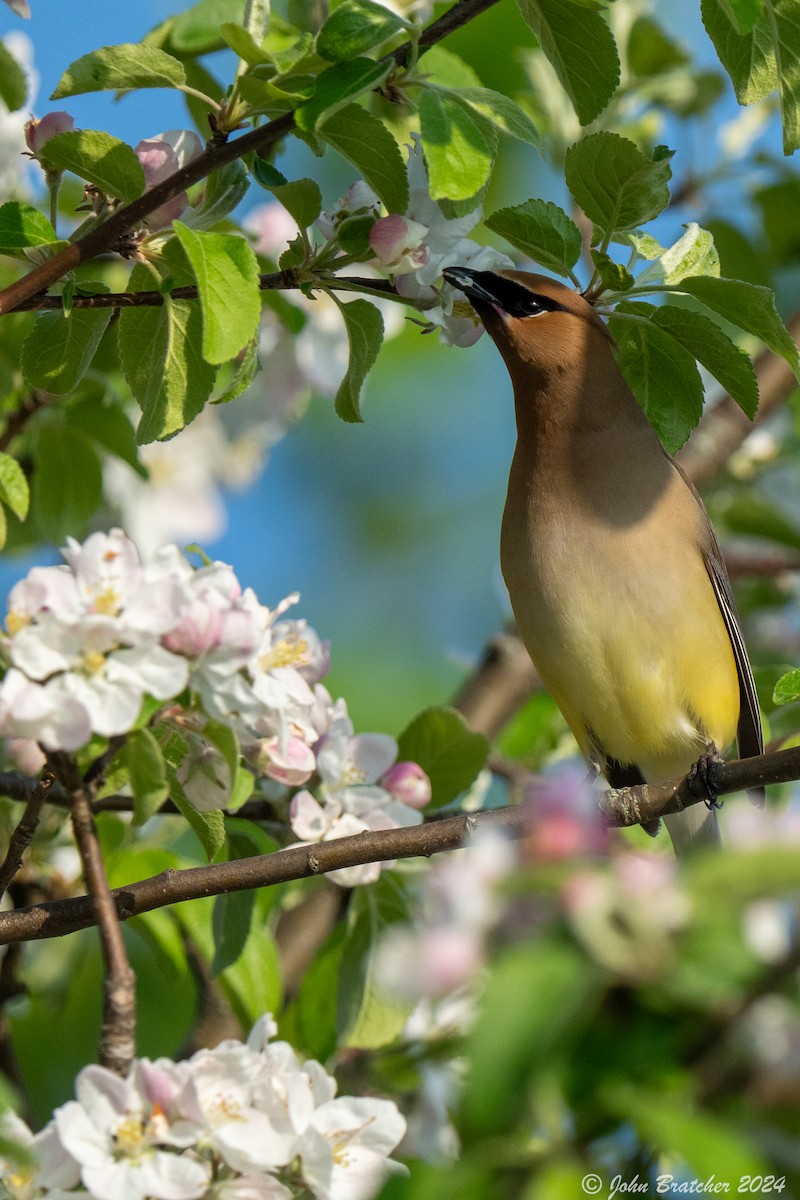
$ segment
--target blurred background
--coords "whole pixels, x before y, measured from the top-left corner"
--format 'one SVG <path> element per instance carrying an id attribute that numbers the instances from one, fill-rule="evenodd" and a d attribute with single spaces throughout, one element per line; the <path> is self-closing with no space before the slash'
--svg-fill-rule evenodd
<path id="1" fill-rule="evenodd" d="M 198 472 L 198 462 L 220 458 L 214 430 L 189 428 L 170 444 L 170 487 L 148 500 L 128 501 L 126 528 L 141 540 L 146 522 L 177 518 L 168 536 L 182 544 L 198 541 L 210 555 L 233 563 L 241 580 L 272 606 L 294 589 L 303 597 L 298 609 L 333 646 L 331 691 L 346 696 L 357 728 L 398 732 L 420 707 L 446 701 L 509 611 L 498 562 L 499 526 L 514 435 L 511 396 L 504 368 L 486 337 L 469 349 L 447 348 L 406 320 L 404 310 L 395 305 L 399 334 L 387 342 L 367 385 L 363 426 L 345 425 L 334 416 L 331 396 L 308 388 L 307 378 L 294 381 L 290 409 L 304 419 L 273 422 L 257 447 L 243 443 L 215 480 Z M 700 22 L 698 6 L 686 0 L 659 3 L 658 20 L 675 41 L 691 50 L 696 83 L 670 107 L 658 95 L 648 109 L 625 112 L 624 88 L 613 118 L 676 150 L 674 192 L 680 199 L 652 228 L 665 245 L 676 239 L 685 221 L 718 222 L 721 246 L 732 223 L 751 233 L 759 222 L 759 208 L 741 203 L 773 176 L 780 153 L 779 121 L 767 107 L 739 110 Z M 52 107 L 47 100 L 66 64 L 101 45 L 141 39 L 176 7 L 167 0 L 120 5 L 84 0 L 77 20 L 73 7 L 34 0 L 30 23 L 0 10 L 0 34 L 34 43 L 32 110 L 40 117 Z M 447 43 L 470 63 L 487 86 L 509 87 L 509 74 L 531 72 L 532 37 L 511 0 L 505 0 Z M 115 99 L 104 93 L 72 98 L 67 105 L 79 127 L 104 129 L 129 142 L 191 124 L 180 96 L 165 91 Z M 507 141 L 483 210 L 487 212 L 534 195 L 566 204 L 555 145 L 551 166 L 533 150 Z M 320 179 L 326 206 L 334 205 L 356 176 L 341 160 L 318 162 L 293 138 L 277 161 L 290 179 L 310 172 Z M 253 388 L 221 413 L 232 438 L 237 424 L 274 416 L 279 365 L 267 354 Z M 538 81 L 542 104 L 567 141 L 579 132 L 570 109 L 546 78 Z M 40 547 L 6 556 L 0 569 L 1 592 L 43 557 Z M 784 314 L 790 309 L 796 269 L 776 276 Z M 217 78 L 227 79 L 233 67 L 221 52 L 207 59 Z M 335 385 L 342 369 L 335 357 L 325 362 L 315 372 Z M 125 493 L 135 479 L 128 467 L 115 464 L 115 487 Z M 271 197 L 251 190 L 238 215 L 242 217 Z M 643 5 L 617 5 L 617 20 L 630 22 Z M 751 252 L 750 270 L 769 278 L 768 252 L 760 265 Z M 11 133 L 2 139 L 10 161 L 16 152 Z M 41 187 L 39 168 L 30 166 L 30 186 Z M 776 491 L 786 500 L 785 482 Z"/>

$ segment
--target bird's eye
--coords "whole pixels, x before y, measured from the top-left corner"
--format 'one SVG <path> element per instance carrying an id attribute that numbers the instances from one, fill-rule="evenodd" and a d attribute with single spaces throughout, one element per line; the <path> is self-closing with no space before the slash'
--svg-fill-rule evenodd
<path id="1" fill-rule="evenodd" d="M 525 299 L 519 306 L 521 316 L 535 316 L 549 310 L 547 310 L 536 297 L 532 296 Z"/>

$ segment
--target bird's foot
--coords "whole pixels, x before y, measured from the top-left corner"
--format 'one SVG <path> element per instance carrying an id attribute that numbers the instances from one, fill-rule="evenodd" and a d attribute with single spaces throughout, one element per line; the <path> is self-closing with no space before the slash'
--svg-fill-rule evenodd
<path id="1" fill-rule="evenodd" d="M 691 767 L 688 774 L 689 790 L 695 795 L 705 793 L 703 800 L 709 810 L 722 808 L 724 802 L 718 800 L 719 791 L 716 781 L 716 776 L 718 768 L 723 761 L 714 742 L 709 742 L 705 751 Z"/>

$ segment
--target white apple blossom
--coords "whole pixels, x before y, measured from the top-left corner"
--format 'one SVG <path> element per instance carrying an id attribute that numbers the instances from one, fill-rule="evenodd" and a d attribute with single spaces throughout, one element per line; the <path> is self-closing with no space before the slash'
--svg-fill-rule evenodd
<path id="1" fill-rule="evenodd" d="M 320 1106 L 314 1113 L 307 1129 L 300 1139 L 297 1149 L 301 1159 L 304 1178 L 317 1200 L 367 1200 L 374 1195 L 389 1173 L 388 1156 L 404 1135 L 406 1124 L 393 1102 L 369 1097 L 340 1097 Z"/>
<path id="2" fill-rule="evenodd" d="M 388 1159 L 405 1132 L 405 1121 L 392 1100 L 336 1096 L 336 1081 L 314 1059 L 302 1063 L 287 1042 L 273 1041 L 276 1027 L 269 1013 L 258 1021 L 246 1043 L 230 1040 L 176 1064 L 169 1059 L 135 1060 L 126 1080 L 99 1066 L 85 1067 L 76 1080 L 76 1099 L 61 1106 L 42 1132 L 34 1136 L 21 1120 L 7 1114 L 0 1118 L 0 1131 L 32 1155 L 31 1166 L 0 1163 L 0 1183 L 13 1200 L 60 1200 L 87 1193 L 99 1200 L 193 1200 L 202 1196 L 220 1200 L 291 1200 L 310 1191 L 320 1200 L 370 1200 L 391 1168 L 401 1169 Z"/>
<path id="3" fill-rule="evenodd" d="M 76 1081 L 76 1099 L 60 1107 L 54 1114 L 55 1127 L 62 1146 L 79 1166 L 82 1184 L 98 1200 L 194 1200 L 206 1191 L 210 1176 L 209 1165 L 187 1156 L 176 1154 L 170 1144 L 170 1130 L 160 1106 L 153 1104 L 136 1085 L 134 1073 L 125 1081 L 103 1067 L 89 1066 L 80 1073 Z"/>

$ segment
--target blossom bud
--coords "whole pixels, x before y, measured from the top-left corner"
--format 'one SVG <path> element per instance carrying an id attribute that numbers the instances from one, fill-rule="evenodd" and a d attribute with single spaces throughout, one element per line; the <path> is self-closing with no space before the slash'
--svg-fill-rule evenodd
<path id="1" fill-rule="evenodd" d="M 316 766 L 316 759 L 314 753 L 306 743 L 296 736 L 290 736 L 283 748 L 278 737 L 261 740 L 258 756 L 258 768 L 270 778 L 287 786 L 298 786 L 308 781 Z"/>
<path id="2" fill-rule="evenodd" d="M 402 761 L 394 764 L 383 776 L 380 781 L 381 785 L 398 800 L 412 808 L 420 810 L 426 807 L 431 798 L 431 782 L 424 770 L 416 762 Z"/>
<path id="3" fill-rule="evenodd" d="M 195 158 L 202 152 L 202 144 L 199 137 L 191 131 L 175 130 L 138 142 L 135 152 L 142 166 L 145 178 L 146 192 L 161 183 Z M 164 228 L 181 215 L 188 204 L 187 192 L 182 191 L 164 203 L 147 217 L 147 224 L 152 229 Z"/>
<path id="4" fill-rule="evenodd" d="M 429 231 L 429 227 L 397 214 L 392 214 L 377 220 L 370 231 L 369 239 L 370 245 L 380 265 L 395 274 L 408 274 L 416 271 L 427 263 L 429 256 L 428 248 L 423 242 Z"/>
<path id="5" fill-rule="evenodd" d="M 63 111 L 50 112 L 41 119 L 32 118 L 24 124 L 24 134 L 26 145 L 33 156 L 37 157 L 44 145 L 54 137 L 62 133 L 74 131 L 74 120 L 71 115 Z"/>
<path id="6" fill-rule="evenodd" d="M 176 626 L 163 637 L 162 644 L 173 653 L 182 655 L 188 658 L 197 658 L 220 644 L 223 621 L 223 614 L 221 610 L 198 599 L 193 601 L 186 613 Z"/>

